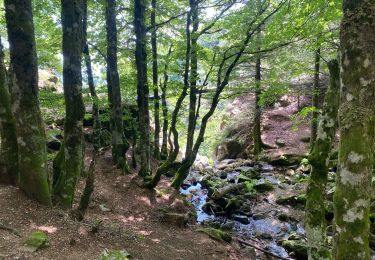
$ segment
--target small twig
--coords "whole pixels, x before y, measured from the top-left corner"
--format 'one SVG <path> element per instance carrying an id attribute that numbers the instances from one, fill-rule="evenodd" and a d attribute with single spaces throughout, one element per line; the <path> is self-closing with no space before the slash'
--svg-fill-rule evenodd
<path id="1" fill-rule="evenodd" d="M 13 228 L 2 223 L 0 223 L 0 229 L 8 231 L 13 234 L 19 237 L 21 237 L 20 232 Z"/>
<path id="2" fill-rule="evenodd" d="M 266 254 L 276 258 L 278 259 L 287 260 L 291 260 L 291 258 L 285 258 L 272 253 L 272 252 L 266 250 L 255 245 L 250 243 L 237 238 L 237 241 L 242 244 L 252 247 Z"/>

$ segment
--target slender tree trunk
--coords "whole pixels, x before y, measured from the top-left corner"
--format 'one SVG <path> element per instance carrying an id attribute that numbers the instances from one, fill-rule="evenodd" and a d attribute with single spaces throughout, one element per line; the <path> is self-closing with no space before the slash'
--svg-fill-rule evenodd
<path id="1" fill-rule="evenodd" d="M 256 67 L 255 82 L 256 86 L 255 95 L 255 113 L 253 123 L 253 134 L 254 150 L 254 154 L 257 158 L 259 156 L 262 150 L 261 128 L 261 108 L 259 104 L 261 92 L 261 61 L 260 57 L 258 57 L 256 63 Z"/>
<path id="2" fill-rule="evenodd" d="M 319 47 L 315 53 L 315 63 L 314 76 L 314 80 L 312 98 L 312 105 L 316 110 L 312 113 L 311 126 L 310 152 L 311 151 L 312 151 L 314 147 L 315 141 L 317 136 L 318 118 L 319 113 L 317 110 L 319 107 L 320 86 L 320 56 L 321 50 Z"/>
<path id="3" fill-rule="evenodd" d="M 162 134 L 163 138 L 162 140 L 161 155 L 161 159 L 165 160 L 168 156 L 168 113 L 167 98 L 167 94 L 168 78 L 169 80 L 168 73 L 168 66 L 169 60 L 172 50 L 172 44 L 169 49 L 164 69 L 164 80 L 163 84 L 161 88 L 162 92 L 162 97 L 161 95 L 162 103 L 163 123 L 163 130 Z"/>
<path id="4" fill-rule="evenodd" d="M 184 78 L 184 86 L 182 91 L 176 103 L 172 116 L 170 130 L 170 134 L 173 133 L 173 145 L 173 149 L 169 155 L 167 160 L 163 164 L 159 166 L 153 179 L 144 186 L 151 189 L 155 188 L 160 180 L 161 176 L 166 173 L 171 167 L 171 166 L 176 159 L 178 155 L 179 151 L 179 139 L 178 141 L 179 136 L 178 132 L 176 128 L 177 120 L 178 115 L 184 100 L 187 95 L 187 91 L 189 86 L 189 70 L 190 64 L 191 42 L 190 32 L 191 18 L 191 11 L 187 13 L 186 34 L 186 53 L 185 57 Z"/>
<path id="5" fill-rule="evenodd" d="M 339 150 L 339 161 L 338 174 L 336 180 L 336 191 L 334 197 L 334 216 L 335 230 L 333 248 L 333 259 L 370 259 L 369 238 L 369 219 L 371 192 L 371 183 L 373 167 L 373 157 L 375 149 L 375 41 L 373 36 L 375 32 L 375 1 L 355 0 L 343 0 L 343 15 L 340 38 L 341 42 L 341 102 L 339 114 L 340 139 Z"/>
<path id="6" fill-rule="evenodd" d="M 156 17 L 156 0 L 152 0 L 151 3 L 152 10 L 151 11 L 151 25 L 153 28 L 151 34 L 152 56 L 153 61 L 152 64 L 152 72 L 154 99 L 154 119 L 155 123 L 154 138 L 154 150 L 153 154 L 156 159 L 160 159 L 160 145 L 159 141 L 160 137 L 160 120 L 159 116 L 160 104 L 159 98 L 158 79 L 158 73 L 157 40 L 157 36 Z"/>
<path id="7" fill-rule="evenodd" d="M 185 157 L 188 157 L 192 151 L 194 142 L 194 135 L 196 123 L 196 117 L 197 95 L 197 81 L 198 75 L 197 71 L 198 67 L 198 58 L 197 54 L 198 42 L 198 33 L 197 33 L 199 25 L 198 9 L 198 5 L 195 0 L 190 0 L 191 17 L 191 21 L 193 26 L 191 33 L 191 50 L 190 57 L 191 61 L 190 66 L 190 91 L 189 98 L 190 96 L 189 105 L 188 128 L 187 137 L 187 141 Z"/>
<path id="8" fill-rule="evenodd" d="M 95 86 L 92 69 L 90 53 L 89 47 L 87 39 L 87 0 L 83 0 L 83 54 L 85 62 L 86 68 L 87 78 L 89 87 L 90 95 L 91 95 L 93 104 L 92 108 L 93 122 L 94 120 L 93 127 L 93 141 L 95 149 L 99 149 L 101 146 L 101 125 L 99 115 L 99 106 L 98 102 L 99 102 Z"/>
<path id="9" fill-rule="evenodd" d="M 307 198 L 305 218 L 305 228 L 309 246 L 309 259 L 315 260 L 324 259 L 330 259 L 330 253 L 327 244 L 326 230 L 327 226 L 325 217 L 326 209 L 326 187 L 328 176 L 329 154 L 335 139 L 337 116 L 339 104 L 339 100 L 340 82 L 340 68 L 337 60 L 333 60 L 328 63 L 330 75 L 330 84 L 326 94 L 322 113 L 319 118 L 317 137 L 314 147 L 309 157 L 309 161 L 312 167 L 307 190 Z"/>
<path id="10" fill-rule="evenodd" d="M 7 71 L 4 63 L 4 59 L 3 46 L 0 38 L 0 142 L 0 159 L 5 166 L 4 172 L 0 172 L 0 182 L 8 183 L 16 186 L 19 182 L 18 151 L 18 148 L 15 121 L 11 109 L 11 99 L 9 91 L 8 78 Z"/>
<path id="11" fill-rule="evenodd" d="M 54 190 L 55 199 L 57 203 L 66 208 L 71 208 L 74 197 L 77 180 L 82 175 L 83 165 L 83 152 L 84 148 L 83 131 L 83 119 L 85 111 L 82 96 L 82 78 L 81 69 L 82 47 L 82 2 L 79 0 L 61 0 L 62 7 L 61 11 L 63 32 L 63 55 L 64 59 L 63 66 L 63 80 L 66 114 L 64 129 L 64 144 L 62 149 L 63 153 L 63 163 L 62 170 L 59 175 Z"/>
<path id="12" fill-rule="evenodd" d="M 137 82 L 137 88 L 139 116 L 139 126 L 140 138 L 139 147 L 141 155 L 141 168 L 138 175 L 145 177 L 151 174 L 150 163 L 150 131 L 149 108 L 149 91 L 147 79 L 147 55 L 146 46 L 147 42 L 146 33 L 146 14 L 147 0 L 134 0 L 134 26 L 136 38 L 136 56 Z"/>
<path id="13" fill-rule="evenodd" d="M 123 114 L 121 96 L 120 83 L 117 65 L 117 36 L 116 13 L 116 0 L 107 0 L 106 13 L 107 46 L 107 81 L 109 92 L 109 97 L 111 113 L 111 120 L 112 148 L 112 158 L 114 163 L 125 172 L 128 172 L 128 168 L 125 156 L 126 152 L 129 147 L 124 134 L 123 123 Z"/>
<path id="14" fill-rule="evenodd" d="M 10 47 L 11 73 L 11 93 L 13 101 L 13 105 L 12 109 L 15 114 L 18 145 L 18 157 L 20 176 L 20 187 L 30 197 L 34 198 L 43 204 L 51 206 L 51 197 L 50 188 L 48 182 L 46 141 L 45 136 L 44 127 L 39 106 L 38 95 L 38 70 L 34 30 L 32 8 L 32 4 L 30 0 L 5 0 L 5 5 L 6 19 L 8 34 L 8 40 Z"/>

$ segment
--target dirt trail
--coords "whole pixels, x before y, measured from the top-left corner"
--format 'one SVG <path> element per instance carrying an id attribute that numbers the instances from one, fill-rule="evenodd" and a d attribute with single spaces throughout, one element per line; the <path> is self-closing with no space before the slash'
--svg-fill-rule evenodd
<path id="1" fill-rule="evenodd" d="M 39 205 L 26 197 L 19 189 L 6 186 L 0 186 L 0 224 L 11 227 L 19 232 L 20 238 L 7 230 L 0 229 L 0 259 L 96 259 L 105 248 L 116 250 L 125 250 L 130 253 L 133 259 L 243 259 L 239 254 L 236 245 L 231 245 L 215 241 L 203 234 L 195 231 L 196 226 L 192 225 L 186 228 L 180 228 L 163 223 L 157 219 L 157 209 L 164 206 L 175 205 L 182 202 L 172 197 L 166 180 L 162 180 L 157 192 L 142 189 L 137 186 L 138 178 L 134 175 L 120 176 L 118 171 L 112 165 L 109 150 L 98 159 L 96 187 L 84 223 L 72 221 L 67 212 L 56 208 L 50 209 Z M 23 243 L 28 235 L 37 230 L 48 232 L 49 246 L 34 252 L 29 252 L 24 249 Z M 91 232 L 92 227 L 100 221 L 99 229 L 96 233 Z M 83 180 L 80 181 L 78 194 L 82 190 Z M 106 212 L 100 209 L 100 205 L 112 211 Z"/>

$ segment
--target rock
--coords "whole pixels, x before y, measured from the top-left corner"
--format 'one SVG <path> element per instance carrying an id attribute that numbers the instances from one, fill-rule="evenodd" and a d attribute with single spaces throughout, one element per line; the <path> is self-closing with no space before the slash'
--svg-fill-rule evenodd
<path id="1" fill-rule="evenodd" d="M 61 144 L 60 140 L 59 140 L 56 138 L 53 139 L 47 142 L 47 148 L 54 151 L 59 151 L 61 146 Z"/>
<path id="2" fill-rule="evenodd" d="M 310 138 L 311 140 L 310 136 L 308 136 L 300 138 L 300 141 L 304 143 L 310 143 Z"/>
<path id="3" fill-rule="evenodd" d="M 275 144 L 279 146 L 280 147 L 285 147 L 286 145 L 286 144 L 285 140 L 284 140 L 280 138 L 278 138 L 277 140 L 276 138 Z"/>
<path id="4" fill-rule="evenodd" d="M 252 218 L 255 220 L 259 220 L 267 218 L 267 216 L 263 213 L 257 213 L 253 214 Z"/>
<path id="5" fill-rule="evenodd" d="M 233 221 L 228 220 L 227 222 L 221 225 L 221 229 L 224 230 L 233 230 L 233 229 L 235 226 L 235 222 Z"/>
<path id="6" fill-rule="evenodd" d="M 169 212 L 163 212 L 162 216 L 161 217 L 162 221 L 168 224 L 174 225 L 174 226 L 182 228 L 186 226 L 189 220 L 189 216 L 188 214 Z"/>
<path id="7" fill-rule="evenodd" d="M 290 253 L 293 253 L 295 257 L 299 260 L 307 260 L 308 258 L 307 247 L 306 243 L 303 242 L 298 240 L 285 240 L 282 242 L 282 246 Z"/>
<path id="8" fill-rule="evenodd" d="M 100 255 L 98 259 L 101 260 L 128 260 L 130 256 L 130 254 L 125 250 L 111 250 L 105 249 Z"/>
<path id="9" fill-rule="evenodd" d="M 244 215 L 234 215 L 233 214 L 232 219 L 241 223 L 245 225 L 251 224 L 250 223 L 250 221 L 248 217 Z"/>
<path id="10" fill-rule="evenodd" d="M 220 160 L 227 159 L 236 159 L 241 152 L 242 152 L 244 148 L 242 143 L 238 140 L 234 139 L 235 140 L 229 140 L 221 144 L 216 148 L 215 153 L 215 158 L 220 161 Z"/>
<path id="11" fill-rule="evenodd" d="M 104 204 L 100 204 L 99 207 L 102 212 L 111 212 L 112 210 Z"/>
<path id="12" fill-rule="evenodd" d="M 228 242 L 228 243 L 231 242 L 232 238 L 228 233 L 219 229 L 211 228 L 201 228 L 196 230 L 199 232 L 202 232 L 206 234 L 210 237 L 216 240 Z"/>
<path id="13" fill-rule="evenodd" d="M 279 220 L 283 222 L 295 222 L 296 220 L 295 218 L 290 216 L 285 213 L 281 213 L 277 215 L 278 220 Z"/>
<path id="14" fill-rule="evenodd" d="M 231 164 L 235 162 L 235 160 L 233 159 L 227 159 L 219 161 L 216 165 L 215 164 L 216 169 L 220 170 L 224 170 L 226 168 Z"/>
<path id="15" fill-rule="evenodd" d="M 219 177 L 222 179 L 226 179 L 228 175 L 226 172 L 221 172 Z"/>
<path id="16" fill-rule="evenodd" d="M 276 166 L 288 166 L 299 165 L 301 161 L 304 157 L 303 155 L 289 154 L 285 154 L 275 158 L 268 158 L 268 161 L 271 165 Z"/>
<path id="17" fill-rule="evenodd" d="M 304 207 L 306 202 L 306 195 L 304 194 L 303 194 L 296 196 L 292 196 L 284 197 L 276 199 L 276 203 L 280 205 L 284 205 L 297 206 Z"/>
<path id="18" fill-rule="evenodd" d="M 48 246 L 48 239 L 47 234 L 41 231 L 35 231 L 29 235 L 25 242 L 25 246 L 31 250 L 31 251 L 35 251 L 46 246 Z"/>
<path id="19" fill-rule="evenodd" d="M 209 162 L 209 158 L 206 156 L 202 156 L 198 154 L 193 166 L 193 168 L 199 170 L 203 170 L 209 167 L 210 166 Z"/>
<path id="20" fill-rule="evenodd" d="M 241 175 L 244 176 L 245 176 L 251 179 L 258 179 L 260 178 L 260 174 L 259 169 L 254 167 L 249 167 L 244 166 L 236 168 L 236 172 L 237 171 L 241 172 Z"/>
<path id="21" fill-rule="evenodd" d="M 257 191 L 262 193 L 265 192 L 272 191 L 274 190 L 274 186 L 268 181 L 261 181 L 263 182 L 258 182 L 258 183 L 254 185 L 254 187 Z"/>

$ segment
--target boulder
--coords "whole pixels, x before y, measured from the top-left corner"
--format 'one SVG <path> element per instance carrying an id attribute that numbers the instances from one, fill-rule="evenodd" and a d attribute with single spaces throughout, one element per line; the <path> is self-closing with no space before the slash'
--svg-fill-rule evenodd
<path id="1" fill-rule="evenodd" d="M 232 219 L 241 223 L 242 224 L 246 225 L 250 224 L 250 221 L 248 217 L 244 215 L 234 215 L 233 214 Z"/>
<path id="2" fill-rule="evenodd" d="M 46 246 L 48 246 L 48 239 L 47 234 L 41 231 L 35 231 L 29 235 L 25 242 L 25 246 L 32 251 L 37 251 L 37 250 Z"/>
<path id="3" fill-rule="evenodd" d="M 274 190 L 274 186 L 268 181 L 266 180 L 264 181 L 262 180 L 258 182 L 258 183 L 254 185 L 255 190 L 257 190 L 257 191 L 262 193 L 265 192 L 273 191 Z"/>
<path id="4" fill-rule="evenodd" d="M 231 235 L 226 232 L 219 229 L 213 228 L 201 228 L 196 230 L 199 232 L 202 232 L 206 234 L 210 237 L 216 240 L 228 242 L 228 243 L 231 242 L 232 238 Z"/>
<path id="5" fill-rule="evenodd" d="M 307 246 L 305 242 L 298 240 L 285 240 L 282 242 L 282 246 L 290 253 L 294 253 L 292 254 L 299 260 L 307 260 L 308 258 Z"/>

